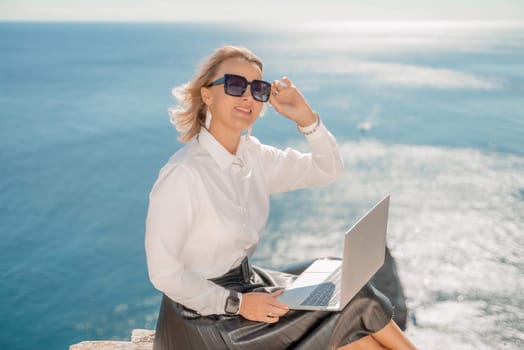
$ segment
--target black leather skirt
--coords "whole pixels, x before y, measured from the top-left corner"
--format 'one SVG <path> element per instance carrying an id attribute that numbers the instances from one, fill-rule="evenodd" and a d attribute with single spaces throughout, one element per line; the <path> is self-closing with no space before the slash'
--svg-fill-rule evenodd
<path id="1" fill-rule="evenodd" d="M 381 329 L 392 319 L 393 313 L 392 305 L 384 295 L 368 283 L 360 291 L 343 310 L 336 312 L 291 310 L 276 323 L 272 324 L 250 321 L 240 316 L 218 315 L 202 316 L 178 303 L 164 295 L 162 301 L 157 324 L 153 350 L 189 350 L 226 349 L 259 350 L 300 349 L 316 350 L 327 349 L 331 350 L 352 342 Z M 288 286 L 297 276 L 292 274 L 269 270 L 250 265 L 246 260 L 238 267 L 233 269 L 224 275 L 211 281 L 228 289 L 240 292 L 271 292 Z"/>

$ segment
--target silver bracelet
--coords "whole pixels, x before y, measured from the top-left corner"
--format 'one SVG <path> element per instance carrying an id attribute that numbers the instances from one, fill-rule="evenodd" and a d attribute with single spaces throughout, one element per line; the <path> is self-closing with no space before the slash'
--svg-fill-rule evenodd
<path id="1" fill-rule="evenodd" d="M 320 125 L 320 116 L 317 114 L 319 113 L 314 112 L 314 114 L 316 117 L 316 123 L 313 129 L 309 131 L 305 132 L 301 130 L 299 125 L 297 123 L 297 130 L 303 135 L 307 136 L 312 134 L 315 133 Z"/>

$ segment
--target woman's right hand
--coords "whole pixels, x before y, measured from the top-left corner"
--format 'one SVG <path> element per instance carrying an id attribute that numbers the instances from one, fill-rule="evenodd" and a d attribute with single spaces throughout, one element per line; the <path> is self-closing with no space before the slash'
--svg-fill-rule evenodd
<path id="1" fill-rule="evenodd" d="M 274 323 L 278 322 L 279 318 L 289 311 L 287 305 L 275 299 L 284 292 L 282 290 L 271 293 L 257 293 L 259 292 L 246 293 L 242 295 L 242 301 L 240 309 L 240 315 L 249 320 L 268 323 Z"/>

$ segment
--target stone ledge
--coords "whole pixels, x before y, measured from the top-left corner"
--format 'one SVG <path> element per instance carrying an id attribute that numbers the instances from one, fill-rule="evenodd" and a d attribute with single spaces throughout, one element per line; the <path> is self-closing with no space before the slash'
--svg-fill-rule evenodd
<path id="1" fill-rule="evenodd" d="M 84 341 L 70 346 L 68 350 L 152 350 L 155 332 L 154 330 L 140 329 L 136 329 L 132 331 L 131 337 L 131 341 L 108 341 L 104 340 L 100 341 Z"/>

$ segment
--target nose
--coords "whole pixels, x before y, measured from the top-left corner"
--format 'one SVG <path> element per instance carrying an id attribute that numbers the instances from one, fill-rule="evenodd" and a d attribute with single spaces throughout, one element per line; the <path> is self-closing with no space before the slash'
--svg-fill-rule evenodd
<path id="1" fill-rule="evenodd" d="M 243 94 L 242 93 L 242 98 L 246 99 L 250 97 L 253 98 L 251 92 L 251 86 L 249 83 L 245 90 Z"/>

